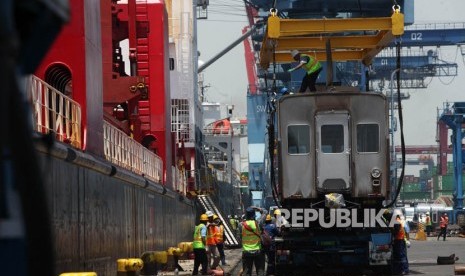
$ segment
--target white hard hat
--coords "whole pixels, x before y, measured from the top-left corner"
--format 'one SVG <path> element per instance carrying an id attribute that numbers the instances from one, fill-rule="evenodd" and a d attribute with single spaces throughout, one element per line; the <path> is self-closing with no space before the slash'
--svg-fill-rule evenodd
<path id="1" fill-rule="evenodd" d="M 207 218 L 208 217 L 212 217 L 214 215 L 212 211 L 206 211 Z"/>
<path id="2" fill-rule="evenodd" d="M 291 53 L 292 57 L 294 57 L 299 54 L 299 51 L 297 50 L 292 50 Z"/>

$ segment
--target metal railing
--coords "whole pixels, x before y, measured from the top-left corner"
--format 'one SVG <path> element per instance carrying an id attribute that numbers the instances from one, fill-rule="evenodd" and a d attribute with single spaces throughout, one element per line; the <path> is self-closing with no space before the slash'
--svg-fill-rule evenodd
<path id="1" fill-rule="evenodd" d="M 31 76 L 27 81 L 27 93 L 32 105 L 33 110 L 32 114 L 35 131 L 46 134 L 51 133 L 55 133 L 55 138 L 62 142 L 71 144 L 73 147 L 81 149 L 81 108 L 79 104 L 56 89 L 35 76 Z"/>
<path id="2" fill-rule="evenodd" d="M 107 160 L 117 165 L 139 174 L 143 175 L 147 178 L 155 182 L 160 183 L 162 182 L 163 170 L 163 162 L 161 158 L 154 153 L 137 142 L 122 131 L 113 126 L 105 120 L 103 125 L 104 133 L 104 155 Z"/>
<path id="3" fill-rule="evenodd" d="M 230 246 L 238 246 L 239 242 L 236 236 L 235 232 L 229 222 L 216 205 L 209 195 L 198 195 L 198 198 L 200 203 L 205 211 L 211 211 L 218 216 L 222 223 L 224 227 L 225 243 Z"/>
<path id="4" fill-rule="evenodd" d="M 190 121 L 190 116 L 191 116 L 189 99 L 171 99 L 171 131 L 176 133 L 176 143 L 180 143 L 181 141 L 186 142 L 194 142 L 194 137 L 193 126 Z"/>
<path id="5" fill-rule="evenodd" d="M 405 26 L 405 30 L 440 30 L 459 29 L 464 29 L 465 27 L 465 22 L 444 22 L 442 23 L 422 23 Z"/>
<path id="6" fill-rule="evenodd" d="M 56 89 L 35 76 L 31 76 L 27 81 L 26 91 L 33 107 L 32 117 L 35 131 L 45 134 L 54 133 L 57 140 L 67 143 L 76 148 L 81 149 L 81 108 L 79 104 Z M 134 140 L 126 134 L 108 123 L 104 120 L 104 150 L 105 158 L 112 163 L 144 176 L 153 181 L 158 183 L 162 183 L 163 171 L 163 162 L 161 158 Z M 176 183 L 181 187 L 185 187 L 185 177 L 183 182 L 182 177 L 176 172 Z"/>

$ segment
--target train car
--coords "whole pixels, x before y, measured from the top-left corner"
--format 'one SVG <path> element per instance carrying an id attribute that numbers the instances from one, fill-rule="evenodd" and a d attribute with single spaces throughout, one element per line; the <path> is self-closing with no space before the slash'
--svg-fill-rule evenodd
<path id="1" fill-rule="evenodd" d="M 389 137 L 387 104 L 385 96 L 379 93 L 346 91 L 342 90 L 334 92 L 300 93 L 281 97 L 277 104 L 278 179 L 277 194 L 282 206 L 283 216 L 287 217 L 290 226 L 284 228 L 282 236 L 276 239 L 277 256 L 276 261 L 277 275 L 311 275 L 326 272 L 348 272 L 353 270 L 356 275 L 368 270 L 389 274 L 391 265 L 391 236 L 387 221 L 383 218 L 386 224 L 370 223 L 377 219 L 372 214 L 383 215 L 383 204 L 389 196 Z"/>

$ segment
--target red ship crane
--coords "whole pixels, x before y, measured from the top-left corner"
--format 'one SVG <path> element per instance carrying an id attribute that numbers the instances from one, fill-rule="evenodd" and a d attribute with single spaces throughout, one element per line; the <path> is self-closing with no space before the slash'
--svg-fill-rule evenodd
<path id="1" fill-rule="evenodd" d="M 171 111 L 169 77 L 168 17 L 164 1 L 129 0 L 124 4 L 118 4 L 117 0 L 100 1 L 100 8 L 90 9 L 80 0 L 70 0 L 72 19 L 60 35 L 36 72 L 37 77 L 44 80 L 57 89 L 71 96 L 82 108 L 82 137 L 81 149 L 103 156 L 103 118 L 161 157 L 163 161 L 164 181 L 171 183 L 171 173 L 166 173 L 167 168 L 171 168 L 173 161 L 171 129 Z M 121 42 L 127 39 L 129 43 L 130 74 L 125 72 Z"/>

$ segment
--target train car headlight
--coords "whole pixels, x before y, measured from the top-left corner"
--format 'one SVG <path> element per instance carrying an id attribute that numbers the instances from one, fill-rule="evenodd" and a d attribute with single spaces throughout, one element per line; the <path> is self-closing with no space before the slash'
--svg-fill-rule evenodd
<path id="1" fill-rule="evenodd" d="M 381 170 L 377 168 L 374 168 L 373 170 L 372 168 L 371 175 L 373 178 L 380 178 L 381 174 Z"/>

